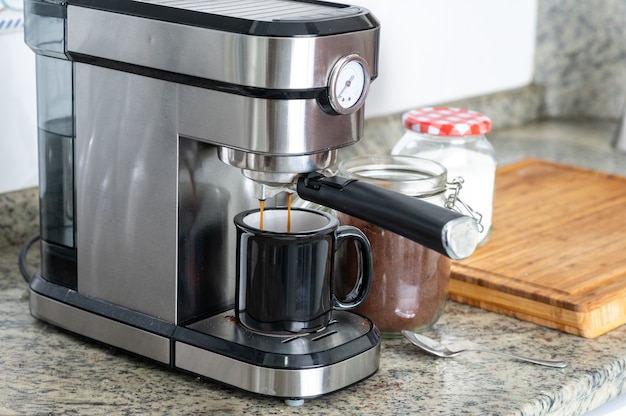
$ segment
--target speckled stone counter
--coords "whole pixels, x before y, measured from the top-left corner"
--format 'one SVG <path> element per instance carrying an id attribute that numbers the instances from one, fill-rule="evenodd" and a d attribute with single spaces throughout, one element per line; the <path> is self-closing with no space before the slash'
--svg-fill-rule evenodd
<path id="1" fill-rule="evenodd" d="M 375 415 L 514 415 L 581 414 L 626 391 L 626 326 L 595 339 L 585 339 L 450 301 L 441 319 L 427 334 L 455 347 L 466 347 L 479 344 L 531 356 L 566 360 L 571 364 L 565 369 L 546 368 L 493 355 L 474 353 L 448 359 L 429 356 L 401 339 L 382 341 L 380 370 L 368 379 L 335 393 L 307 402 L 300 408 L 287 408 L 281 400 L 253 395 L 172 370 L 63 331 L 31 318 L 28 309 L 28 291 L 17 267 L 18 245 L 7 245 L 0 252 L 0 415 L 67 414 L 91 415 L 156 414 L 229 415 L 234 414 Z M 613 151 L 609 143 L 615 127 L 612 123 L 575 123 L 547 122 L 520 129 L 502 130 L 490 136 L 502 164 L 526 157 L 539 157 L 626 175 L 626 155 Z M 36 250 L 30 250 L 29 266 L 33 271 L 38 262 Z"/>

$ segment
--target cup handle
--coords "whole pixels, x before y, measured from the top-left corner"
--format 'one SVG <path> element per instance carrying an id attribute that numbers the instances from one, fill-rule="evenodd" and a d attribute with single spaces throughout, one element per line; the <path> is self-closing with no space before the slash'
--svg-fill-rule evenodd
<path id="1" fill-rule="evenodd" d="M 339 226 L 336 233 L 337 243 L 336 247 L 339 248 L 346 240 L 352 240 L 356 242 L 356 246 L 357 258 L 359 262 L 359 270 L 355 285 L 352 290 L 348 293 L 344 299 L 338 299 L 334 294 L 332 295 L 333 303 L 333 308 L 341 310 L 350 309 L 359 306 L 366 298 L 371 288 L 373 272 L 373 262 L 371 248 L 369 241 L 363 232 L 357 228 L 352 226 Z"/>

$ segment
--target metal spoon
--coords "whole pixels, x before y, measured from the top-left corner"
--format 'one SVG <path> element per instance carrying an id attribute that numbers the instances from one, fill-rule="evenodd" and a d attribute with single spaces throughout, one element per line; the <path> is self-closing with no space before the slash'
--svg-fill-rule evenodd
<path id="1" fill-rule="evenodd" d="M 452 351 L 436 341 L 420 334 L 405 330 L 402 331 L 403 336 L 416 346 L 434 355 L 447 358 L 449 357 L 453 357 L 461 353 L 470 351 L 479 352 L 492 353 L 516 359 L 550 367 L 563 368 L 568 365 L 565 361 L 542 360 L 515 355 L 499 351 L 490 350 L 482 348 L 475 348 L 456 351 Z"/>

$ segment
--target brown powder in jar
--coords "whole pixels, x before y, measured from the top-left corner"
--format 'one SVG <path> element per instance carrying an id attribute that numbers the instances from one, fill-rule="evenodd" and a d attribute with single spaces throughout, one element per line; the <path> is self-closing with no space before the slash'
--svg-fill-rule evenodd
<path id="1" fill-rule="evenodd" d="M 338 214 L 341 225 L 352 225 L 362 230 L 370 241 L 373 258 L 373 280 L 370 292 L 366 300 L 355 310 L 371 319 L 382 333 L 396 333 L 404 329 L 413 330 L 427 327 L 435 323 L 442 311 L 447 298 L 451 259 L 399 235 L 367 222 L 342 213 Z M 352 287 L 356 273 L 357 260 L 354 247 L 345 244 L 340 250 L 337 266 L 337 280 L 342 281 L 336 283 L 338 293 L 344 293 Z"/>

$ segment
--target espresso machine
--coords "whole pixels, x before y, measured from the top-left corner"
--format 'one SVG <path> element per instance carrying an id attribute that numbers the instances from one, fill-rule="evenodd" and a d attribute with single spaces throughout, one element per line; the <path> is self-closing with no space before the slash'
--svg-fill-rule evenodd
<path id="1" fill-rule="evenodd" d="M 337 311 L 330 326 L 314 333 L 290 337 L 250 332 L 239 324 L 233 312 L 235 292 L 235 233 L 232 220 L 237 212 L 258 207 L 258 201 L 301 189 L 338 189 L 347 184 L 318 174 L 334 164 L 337 149 L 358 142 L 363 132 L 363 104 L 371 81 L 377 77 L 379 23 L 368 10 L 355 6 L 307 0 L 25 0 L 25 41 L 36 54 L 40 173 L 41 267 L 30 283 L 31 315 L 54 325 L 177 369 L 256 393 L 288 399 L 312 398 L 346 387 L 375 373 L 379 365 L 380 335 L 369 319 L 347 311 Z"/>

